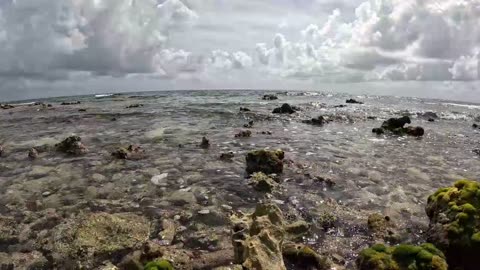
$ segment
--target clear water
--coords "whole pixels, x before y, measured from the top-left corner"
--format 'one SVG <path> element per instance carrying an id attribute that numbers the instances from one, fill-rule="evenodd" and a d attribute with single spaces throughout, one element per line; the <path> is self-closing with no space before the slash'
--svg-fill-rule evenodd
<path id="1" fill-rule="evenodd" d="M 463 178 L 478 179 L 480 175 L 480 159 L 471 151 L 478 147 L 479 133 L 470 126 L 480 112 L 480 106 L 473 104 L 458 104 L 446 101 L 374 96 L 353 96 L 365 105 L 350 104 L 343 108 L 334 108 L 352 96 L 311 92 L 296 92 L 280 93 L 275 101 L 262 101 L 263 91 L 178 91 L 127 94 L 101 98 L 90 96 L 49 99 L 42 102 L 54 104 L 52 108 L 25 106 L 0 111 L 0 142 L 5 146 L 5 154 L 0 159 L 0 214 L 15 217 L 21 224 L 31 222 L 31 215 L 40 218 L 53 210 L 67 219 L 81 212 L 95 211 L 116 212 L 134 212 L 156 220 L 208 209 L 226 219 L 231 211 L 239 210 L 250 211 L 259 201 L 274 200 L 292 220 L 302 218 L 313 223 L 312 236 L 304 240 L 323 253 L 338 254 L 346 259 L 346 265 L 352 265 L 356 252 L 370 242 L 365 226 L 368 214 L 379 212 L 390 216 L 400 229 L 410 228 L 409 242 L 420 240 L 428 222 L 424 210 L 427 196 L 439 187 L 449 185 L 455 180 Z M 251 189 L 245 174 L 245 153 L 258 148 L 283 149 L 289 162 L 282 177 L 281 188 L 269 196 Z M 184 242 L 184 248 L 195 250 L 214 250 L 230 246 L 228 222 L 220 222 L 208 228 L 189 226 L 177 239 Z M 409 112 L 412 116 L 412 124 L 425 127 L 424 138 L 376 136 L 370 132 L 372 128 L 380 126 L 383 120 Z M 32 161 L 26 157 L 31 147 L 55 143 L 72 134 L 80 135 L 89 152 L 84 156 L 72 157 L 51 151 Z M 110 154 L 118 145 L 140 144 L 146 151 L 146 158 L 139 160 L 115 160 Z M 200 245 L 187 236 L 200 229 L 219 235 L 220 242 L 215 245 Z M 303 111 L 290 115 L 272 115 L 271 110 L 286 102 L 301 107 Z M 339 217 L 336 228 L 324 231 L 317 221 L 327 211 Z M 322 127 L 307 125 L 301 121 L 320 115 L 328 115 L 337 119 Z M 171 195 L 178 190 L 193 194 L 196 199 L 184 205 L 172 203 Z M 255 121 L 252 138 L 233 138 L 251 120 Z M 427 111 L 436 112 L 440 118 L 433 123 L 415 115 Z M 337 184 L 331 187 L 313 180 L 313 175 L 330 178 Z M 233 151 L 235 155 L 232 163 L 219 161 L 220 153 Z M 151 177 L 168 172 L 166 180 L 161 185 L 153 185 Z M 203 136 L 209 137 L 212 146 L 207 151 L 197 146 Z M 80 105 L 60 106 L 61 101 L 81 100 Z M 142 103 L 143 107 L 126 109 L 128 105 Z M 239 107 L 248 107 L 252 112 L 240 113 Z M 270 131 L 273 135 L 263 135 L 261 131 Z"/>

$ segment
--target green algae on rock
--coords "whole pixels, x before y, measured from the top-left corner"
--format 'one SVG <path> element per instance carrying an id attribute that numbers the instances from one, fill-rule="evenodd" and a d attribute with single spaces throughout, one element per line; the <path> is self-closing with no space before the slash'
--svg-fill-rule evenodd
<path id="1" fill-rule="evenodd" d="M 258 150 L 247 153 L 246 160 L 247 166 L 246 171 L 250 174 L 257 172 L 262 172 L 266 174 L 281 173 L 283 172 L 283 164 L 282 160 L 284 159 L 284 151 L 280 150 L 271 151 L 262 149 L 263 150 Z"/>
<path id="2" fill-rule="evenodd" d="M 156 260 L 158 261 L 153 261 L 146 264 L 144 268 L 144 270 L 174 270 L 174 269 L 170 262 L 166 260 Z"/>
<path id="3" fill-rule="evenodd" d="M 282 246 L 283 252 L 283 256 L 288 260 L 294 263 L 294 264 L 303 267 L 300 269 L 311 269 L 324 270 L 331 269 L 331 265 L 327 258 L 321 256 L 311 248 L 302 244 L 287 243 Z"/>
<path id="4" fill-rule="evenodd" d="M 477 257 L 480 252 L 480 185 L 477 181 L 459 180 L 452 187 L 442 188 L 438 190 L 428 198 L 428 202 L 426 208 L 426 212 L 430 220 L 430 225 L 427 233 L 428 240 L 432 242 L 445 252 L 449 262 L 453 266 L 465 269 L 478 269 L 478 262 Z"/>
<path id="5" fill-rule="evenodd" d="M 404 244 L 392 247 L 389 247 L 382 244 L 376 244 L 371 247 L 361 251 L 357 260 L 357 265 L 360 270 L 447 270 L 448 266 L 445 260 L 445 255 L 432 244 L 428 243 L 417 246 Z"/>
<path id="6" fill-rule="evenodd" d="M 257 172 L 252 175 L 251 179 L 251 183 L 256 190 L 263 192 L 271 193 L 278 185 L 278 183 L 274 180 L 265 174 L 261 172 Z"/>

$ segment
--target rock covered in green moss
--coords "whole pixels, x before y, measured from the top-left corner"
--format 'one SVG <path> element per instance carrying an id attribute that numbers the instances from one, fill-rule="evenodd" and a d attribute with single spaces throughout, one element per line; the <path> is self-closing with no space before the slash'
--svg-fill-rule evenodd
<path id="1" fill-rule="evenodd" d="M 261 172 L 257 172 L 252 175 L 251 179 L 251 183 L 256 190 L 263 192 L 271 193 L 278 185 L 278 183 L 273 179 Z"/>
<path id="2" fill-rule="evenodd" d="M 258 150 L 249 152 L 246 157 L 247 168 L 246 169 L 247 173 L 251 174 L 257 172 L 262 172 L 266 174 L 281 173 L 283 172 L 283 166 L 284 152 L 281 150 L 270 151 L 261 149 L 263 150 Z"/>
<path id="3" fill-rule="evenodd" d="M 444 254 L 433 245 L 429 243 L 427 243 L 417 246 L 404 244 L 392 247 L 390 247 L 380 244 L 373 245 L 372 247 L 362 250 L 359 255 L 356 262 L 359 270 L 447 270 L 448 266 L 445 260 Z"/>
<path id="4" fill-rule="evenodd" d="M 394 224 L 389 216 L 384 216 L 378 213 L 375 213 L 368 216 L 368 220 L 367 222 L 370 234 L 374 240 L 380 240 L 387 241 L 393 243 L 399 242 L 399 235 Z"/>
<path id="5" fill-rule="evenodd" d="M 157 260 L 148 263 L 145 265 L 144 270 L 174 270 L 174 269 L 170 262 L 166 260 Z"/>
<path id="6" fill-rule="evenodd" d="M 480 185 L 477 181 L 461 180 L 454 183 L 453 187 L 442 188 L 438 190 L 428 198 L 428 202 L 426 208 L 426 212 L 430 220 L 430 225 L 427 233 L 429 240 L 434 243 L 446 253 L 449 263 L 453 266 L 458 266 L 464 269 L 478 269 L 478 262 L 477 257 L 480 252 Z"/>
<path id="7" fill-rule="evenodd" d="M 79 155 L 84 154 L 88 151 L 85 145 L 81 142 L 81 138 L 78 136 L 70 136 L 59 143 L 55 145 L 57 151 L 73 155 Z"/>
<path id="8" fill-rule="evenodd" d="M 311 248 L 307 246 L 302 244 L 287 243 L 283 245 L 283 254 L 286 259 L 294 264 L 301 269 L 311 269 L 324 270 L 331 269 L 331 265 L 327 258 L 320 255 Z"/>

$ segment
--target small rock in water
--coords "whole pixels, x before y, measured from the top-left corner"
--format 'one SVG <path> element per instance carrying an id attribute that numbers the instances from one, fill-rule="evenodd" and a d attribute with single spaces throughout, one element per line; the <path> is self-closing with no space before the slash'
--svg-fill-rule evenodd
<path id="1" fill-rule="evenodd" d="M 210 143 L 208 139 L 205 136 L 204 138 L 203 136 L 202 141 L 200 145 L 201 148 L 206 149 L 210 147 Z"/>
<path id="2" fill-rule="evenodd" d="M 4 153 L 4 148 L 2 144 L 0 144 L 0 158 Z"/>
<path id="3" fill-rule="evenodd" d="M 142 104 L 132 104 L 126 107 L 127 109 L 132 108 L 137 108 L 145 106 Z"/>
<path id="4" fill-rule="evenodd" d="M 84 109 L 80 109 L 77 111 L 82 112 L 86 112 L 88 110 Z"/>
<path id="5" fill-rule="evenodd" d="M 241 131 L 234 136 L 237 138 L 244 138 L 251 137 L 252 133 L 250 130 L 244 130 L 246 131 Z"/>
<path id="6" fill-rule="evenodd" d="M 245 128 L 252 128 L 254 124 L 254 121 L 249 121 L 249 123 L 245 124 L 244 125 Z"/>
<path id="7" fill-rule="evenodd" d="M 282 107 L 275 108 L 272 112 L 272 113 L 277 114 L 291 114 L 295 113 L 298 109 L 298 108 L 293 107 L 286 103 L 281 106 Z"/>
<path id="8" fill-rule="evenodd" d="M 159 186 L 163 186 L 167 185 L 166 178 L 168 177 L 168 173 L 164 173 L 162 174 L 153 176 L 151 179 L 151 182 L 155 185 Z"/>
<path id="9" fill-rule="evenodd" d="M 327 123 L 329 122 L 325 117 L 321 116 L 318 116 L 320 117 L 309 119 L 311 120 L 307 120 L 301 121 L 304 123 L 317 126 L 322 126 Z"/>
<path id="10" fill-rule="evenodd" d="M 225 161 L 231 162 L 234 157 L 234 153 L 233 152 L 229 152 L 227 153 L 222 153 L 220 156 L 220 160 Z"/>
<path id="11" fill-rule="evenodd" d="M 363 102 L 358 101 L 354 99 L 350 99 L 346 100 L 346 103 L 353 104 L 363 104 Z"/>
<path id="12" fill-rule="evenodd" d="M 251 110 L 245 107 L 240 107 L 240 111 L 243 112 L 247 112 L 251 111 Z"/>
<path id="13" fill-rule="evenodd" d="M 431 118 L 430 119 L 429 117 L 428 122 L 435 122 L 435 119 Z"/>
<path id="14" fill-rule="evenodd" d="M 39 154 L 37 150 L 35 148 L 31 148 L 28 153 L 28 157 L 33 160 L 37 158 Z"/>
<path id="15" fill-rule="evenodd" d="M 120 147 L 110 155 L 119 159 L 140 159 L 143 157 L 144 151 L 141 146 L 135 145 L 130 145 L 126 148 Z"/>
<path id="16" fill-rule="evenodd" d="M 88 150 L 85 145 L 81 142 L 81 138 L 78 136 L 70 136 L 59 143 L 55 145 L 57 151 L 73 155 L 79 155 L 84 154 L 89 151 Z"/>
<path id="17" fill-rule="evenodd" d="M 471 126 L 475 129 L 479 128 L 479 125 L 475 123 Z"/>
<path id="18" fill-rule="evenodd" d="M 198 214 L 205 215 L 209 214 L 210 212 L 210 210 L 206 209 L 198 211 Z"/>
<path id="19" fill-rule="evenodd" d="M 282 160 L 284 159 L 284 152 L 281 150 L 272 151 L 264 150 L 258 150 L 256 151 L 252 151 L 247 154 L 246 159 L 247 166 L 246 171 L 250 174 L 257 172 L 262 172 L 266 174 L 279 173 L 283 173 L 283 164 Z"/>
<path id="20" fill-rule="evenodd" d="M 177 230 L 176 226 L 174 222 L 168 219 L 163 219 L 161 224 L 162 228 L 158 235 L 158 238 L 161 239 L 161 244 L 164 245 L 171 245 L 175 237 L 176 230 Z"/>
<path id="21" fill-rule="evenodd" d="M 275 95 L 269 94 L 267 95 L 265 95 L 261 98 L 264 100 L 276 100 L 279 98 Z"/>
<path id="22" fill-rule="evenodd" d="M 400 118 L 391 118 L 383 122 L 381 127 L 372 129 L 372 132 L 378 135 L 383 134 L 388 131 L 393 134 L 401 136 L 404 135 L 409 135 L 417 137 L 420 137 L 424 135 L 424 129 L 421 127 L 412 127 L 414 126 L 403 127 L 407 124 L 409 124 L 412 122 L 408 116 L 404 116 Z"/>
<path id="23" fill-rule="evenodd" d="M 42 195 L 43 197 L 47 197 L 51 195 L 51 192 L 47 191 L 43 192 Z"/>
<path id="24" fill-rule="evenodd" d="M 68 105 L 74 105 L 81 104 L 81 102 L 79 101 L 74 101 L 70 102 L 63 102 L 59 105 L 65 105 L 63 106 Z"/>

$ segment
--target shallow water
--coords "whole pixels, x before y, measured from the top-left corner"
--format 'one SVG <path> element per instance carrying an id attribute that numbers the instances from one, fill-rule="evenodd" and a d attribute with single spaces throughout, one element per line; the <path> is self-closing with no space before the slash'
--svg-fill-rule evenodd
<path id="1" fill-rule="evenodd" d="M 231 210 L 249 211 L 260 201 L 273 200 L 293 219 L 303 218 L 314 225 L 312 236 L 304 240 L 323 253 L 338 254 L 345 259 L 347 268 L 351 266 L 356 253 L 370 241 L 366 231 L 366 219 L 369 214 L 379 212 L 391 217 L 399 228 L 410 228 L 409 241 L 417 241 L 428 224 L 424 209 L 427 196 L 439 187 L 449 185 L 455 180 L 463 178 L 478 179 L 480 174 L 480 159 L 471 151 L 478 147 L 479 135 L 471 126 L 480 111 L 479 105 L 435 100 L 371 96 L 353 97 L 365 105 L 349 104 L 343 108 L 334 108 L 351 97 L 337 94 L 306 92 L 279 93 L 279 99 L 272 101 L 260 100 L 265 91 L 180 91 L 126 94 L 97 98 L 91 96 L 49 99 L 42 102 L 54 104 L 52 108 L 25 106 L 0 111 L 0 142 L 5 146 L 5 154 L 0 159 L 0 213 L 25 223 L 33 212 L 39 218 L 52 208 L 66 219 L 81 212 L 98 211 L 139 213 L 153 219 L 167 218 L 207 209 L 222 216 L 208 228 L 189 226 L 181 234 L 190 239 L 188 235 L 202 230 L 219 235 L 220 243 L 203 245 L 197 241 L 182 241 L 186 249 L 215 250 L 229 246 L 229 227 L 226 218 Z M 245 153 L 257 148 L 284 149 L 288 161 L 280 189 L 267 197 L 249 187 L 245 172 Z M 385 119 L 407 113 L 412 115 L 412 125 L 424 126 L 426 134 L 423 138 L 380 136 L 371 133 L 372 128 L 380 126 Z M 34 162 L 27 158 L 27 151 L 33 146 L 52 145 L 72 134 L 79 135 L 89 151 L 85 156 L 73 157 L 51 151 L 43 153 Z M 146 157 L 140 160 L 116 160 L 110 154 L 117 146 L 140 145 L 146 150 Z M 335 227 L 325 232 L 316 222 L 326 212 L 334 212 L 339 218 Z M 303 110 L 291 115 L 273 115 L 270 111 L 286 102 L 298 106 Z M 320 115 L 333 115 L 337 120 L 322 127 L 308 125 L 301 122 Z M 251 120 L 255 121 L 252 138 L 233 138 Z M 417 116 L 417 112 L 435 111 L 440 118 L 433 123 Z M 313 175 L 330 178 L 337 184 L 331 187 L 313 180 Z M 219 161 L 220 153 L 233 151 L 235 155 L 232 163 Z M 213 145 L 206 151 L 197 146 L 205 135 Z M 79 105 L 61 106 L 60 101 L 81 100 Z M 169 174 L 156 185 L 151 182 L 152 176 Z M 174 197 L 179 194 L 189 199 L 180 203 Z M 240 113 L 238 107 L 248 107 L 252 112 Z M 136 108 L 125 108 L 138 102 L 145 106 Z M 260 134 L 269 130 L 273 135 Z"/>

